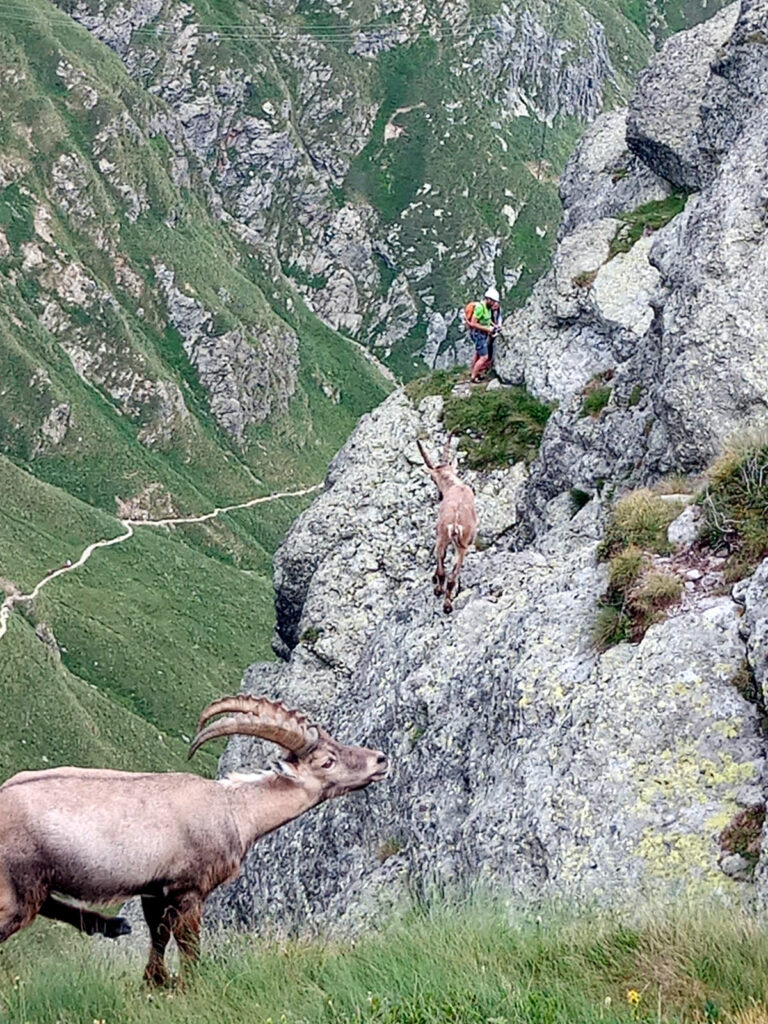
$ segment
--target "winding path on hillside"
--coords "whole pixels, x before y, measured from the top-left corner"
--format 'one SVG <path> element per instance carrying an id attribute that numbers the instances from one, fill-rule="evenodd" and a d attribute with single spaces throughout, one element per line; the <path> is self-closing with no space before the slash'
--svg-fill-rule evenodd
<path id="1" fill-rule="evenodd" d="M 197 516 L 181 517 L 172 517 L 156 520 L 128 518 L 118 520 L 125 529 L 125 533 L 112 538 L 98 540 L 88 545 L 77 560 L 47 573 L 28 594 L 22 594 L 17 592 L 8 594 L 0 607 L 0 640 L 5 636 L 11 612 L 16 605 L 33 601 L 38 595 L 42 588 L 57 578 L 81 568 L 96 550 L 123 543 L 132 537 L 136 528 L 145 527 L 169 527 L 206 522 L 223 514 L 286 498 L 302 497 L 318 491 L 324 485 L 320 483 L 298 491 L 279 492 L 250 499 L 241 503 L 216 508 L 209 512 Z"/>

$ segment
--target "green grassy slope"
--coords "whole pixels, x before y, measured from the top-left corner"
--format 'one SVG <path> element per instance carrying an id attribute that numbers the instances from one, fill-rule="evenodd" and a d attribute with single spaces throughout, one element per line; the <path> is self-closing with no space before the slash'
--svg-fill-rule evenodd
<path id="1" fill-rule="evenodd" d="M 665 908 L 652 917 L 650 909 L 638 907 L 633 916 L 601 913 L 490 911 L 472 909 L 412 912 L 399 921 L 381 923 L 376 932 L 352 942 L 267 942 L 244 938 L 204 942 L 205 957 L 195 979 L 183 990 L 149 993 L 139 980 L 144 958 L 137 952 L 128 958 L 67 929 L 39 922 L 4 946 L 0 963 L 0 998 L 8 1024 L 80 1024 L 91 1021 L 127 1024 L 208 1024 L 244 1020 L 267 1024 L 629 1024 L 635 1022 L 762 1024 L 768 1017 L 764 975 L 768 966 L 768 933 L 764 922 L 750 914 L 720 908 L 717 914 L 690 908 Z"/>
<path id="2" fill-rule="evenodd" d="M 200 170 L 180 142 L 174 150 L 158 128 L 171 116 L 165 106 L 129 78 L 119 58 L 45 0 L 28 0 L 21 20 L 11 7 L 0 7 L 0 579 L 24 591 L 95 539 L 121 533 L 119 501 L 130 501 L 152 517 L 203 513 L 221 505 L 317 483 L 359 416 L 384 398 L 387 386 L 373 365 L 310 314 L 279 273 L 273 278 L 210 211 Z M 46 738 L 45 716 L 35 719 L 35 757 L 47 749 L 50 762 L 77 757 L 123 764 L 179 765 L 181 735 L 189 733 L 205 700 L 238 687 L 243 668 L 254 658 L 268 657 L 272 624 L 271 557 L 288 524 L 307 502 L 300 499 L 267 504 L 199 526 L 141 532 L 123 547 L 99 551 L 85 567 L 44 589 L 27 617 L 51 629 L 62 652 L 58 662 L 17 611 L 0 646 L 0 686 L 19 697 L 33 685 L 52 695 L 60 688 L 90 695 L 93 708 L 71 719 L 71 741 Z M 241 441 L 224 431 L 176 330 L 157 267 L 170 268 L 179 291 L 206 311 L 209 339 L 237 332 L 258 355 L 268 418 L 248 425 Z M 0 768 L 2 774 L 28 763 L 31 747 L 15 728 L 6 737 Z M 299 340 L 294 385 L 280 366 L 291 359 L 274 339 L 291 339 Z M 97 707 L 101 716 L 95 733 L 87 723 Z M 158 728 L 175 738 L 160 744 Z"/>

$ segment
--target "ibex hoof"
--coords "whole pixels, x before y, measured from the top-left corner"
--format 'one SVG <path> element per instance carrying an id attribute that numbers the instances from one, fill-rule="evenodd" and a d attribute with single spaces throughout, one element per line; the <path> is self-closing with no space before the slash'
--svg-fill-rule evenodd
<path id="1" fill-rule="evenodd" d="M 149 966 L 145 969 L 144 976 L 144 980 L 146 984 L 152 987 L 167 987 L 172 983 L 172 979 L 169 973 L 165 969 L 151 968 Z"/>
<path id="2" fill-rule="evenodd" d="M 434 587 L 434 595 L 437 596 L 441 596 L 443 593 L 443 587 L 438 584 L 437 583 Z"/>
<path id="3" fill-rule="evenodd" d="M 450 614 L 453 610 L 452 602 L 445 601 L 443 606 L 443 610 L 445 614 Z"/>
<path id="4" fill-rule="evenodd" d="M 115 939 L 122 936 L 131 934 L 132 929 L 130 924 L 127 919 L 120 917 L 116 917 L 108 920 L 104 930 L 105 937 Z"/>

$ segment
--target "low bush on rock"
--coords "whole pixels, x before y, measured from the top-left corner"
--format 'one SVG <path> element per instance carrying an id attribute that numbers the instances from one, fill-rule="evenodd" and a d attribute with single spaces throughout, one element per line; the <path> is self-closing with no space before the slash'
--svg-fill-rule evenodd
<path id="1" fill-rule="evenodd" d="M 631 545 L 663 555 L 671 552 L 672 547 L 667 538 L 668 527 L 681 511 L 679 502 L 667 501 L 650 490 L 644 488 L 624 495 L 617 503 L 611 516 L 599 554 L 604 559 L 609 558 Z"/>
<path id="2" fill-rule="evenodd" d="M 761 852 L 761 838 L 766 815 L 766 806 L 764 802 L 746 808 L 736 814 L 731 821 L 720 834 L 719 841 L 721 849 L 725 855 L 736 855 L 741 856 L 753 872 L 756 866 Z"/>
<path id="3" fill-rule="evenodd" d="M 729 583 L 749 575 L 760 561 L 768 555 L 768 438 L 747 438 L 743 443 L 735 445 L 715 462 L 710 470 L 708 482 L 698 497 L 704 519 L 701 537 L 702 542 L 714 550 L 727 553 L 726 579 Z"/>
<path id="4" fill-rule="evenodd" d="M 673 549 L 667 538 L 667 528 L 680 511 L 679 503 L 664 500 L 649 490 L 643 489 L 626 495 L 616 504 L 607 526 L 605 538 L 599 550 L 599 557 L 609 562 L 609 583 L 607 591 L 600 600 L 592 632 L 592 640 L 598 650 L 603 651 L 620 642 L 640 640 L 650 626 L 662 618 L 665 609 L 679 600 L 683 589 L 682 581 L 674 574 L 658 568 L 654 563 L 654 556 L 667 554 Z"/>

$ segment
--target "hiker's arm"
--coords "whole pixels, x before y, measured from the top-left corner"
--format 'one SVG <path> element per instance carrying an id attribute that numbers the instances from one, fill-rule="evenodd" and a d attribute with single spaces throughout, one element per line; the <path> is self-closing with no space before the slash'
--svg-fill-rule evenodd
<path id="1" fill-rule="evenodd" d="M 470 329 L 478 330 L 489 335 L 489 336 L 493 334 L 493 325 L 489 326 L 481 324 L 473 318 L 470 320 L 468 325 Z"/>

